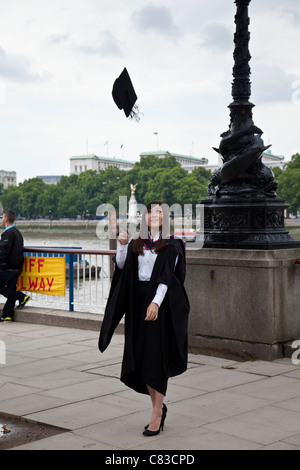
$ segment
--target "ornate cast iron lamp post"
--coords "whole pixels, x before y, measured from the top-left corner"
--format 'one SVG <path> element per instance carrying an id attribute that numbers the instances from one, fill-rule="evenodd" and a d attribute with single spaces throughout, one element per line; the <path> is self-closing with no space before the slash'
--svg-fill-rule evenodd
<path id="1" fill-rule="evenodd" d="M 277 184 L 272 171 L 262 163 L 262 154 L 269 146 L 265 146 L 261 136 L 264 132 L 255 126 L 252 117 L 252 110 L 254 106 L 249 100 L 251 95 L 249 42 L 250 38 L 248 8 L 251 0 L 235 0 L 237 7 L 235 19 L 236 24 L 233 76 L 232 92 L 233 102 L 229 105 L 230 113 L 230 121 L 229 130 L 221 134 L 221 141 L 218 149 L 214 149 L 222 156 L 223 166 L 212 175 L 208 190 L 208 197 L 202 202 L 205 206 L 205 247 L 263 249 L 273 249 L 299 246 L 298 242 L 294 241 L 284 227 L 284 210 L 288 207 L 282 199 L 276 195 Z"/>

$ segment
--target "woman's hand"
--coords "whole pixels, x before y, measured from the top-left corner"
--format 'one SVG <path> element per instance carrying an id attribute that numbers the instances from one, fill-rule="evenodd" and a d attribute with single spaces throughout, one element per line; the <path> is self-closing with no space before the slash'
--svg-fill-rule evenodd
<path id="1" fill-rule="evenodd" d="M 145 321 L 153 321 L 157 320 L 158 316 L 158 313 L 159 307 L 156 303 L 152 302 L 149 306 L 147 310 L 146 317 L 145 316 Z"/>
<path id="2" fill-rule="evenodd" d="M 119 237 L 118 235 L 117 239 L 121 245 L 127 245 L 129 242 L 129 238 L 130 238 L 128 233 L 126 232 L 125 232 L 121 227 Z"/>

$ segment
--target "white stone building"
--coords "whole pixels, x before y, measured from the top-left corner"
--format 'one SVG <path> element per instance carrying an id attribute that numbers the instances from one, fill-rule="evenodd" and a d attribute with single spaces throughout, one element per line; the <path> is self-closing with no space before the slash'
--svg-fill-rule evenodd
<path id="1" fill-rule="evenodd" d="M 272 169 L 273 168 L 278 167 L 283 170 L 285 170 L 288 162 L 286 160 L 285 162 L 285 157 L 281 155 L 279 156 L 272 154 L 271 150 L 270 149 L 263 153 L 262 160 L 262 162 L 268 167 Z M 205 168 L 210 170 L 213 172 L 222 166 L 222 160 L 221 155 L 219 155 L 218 162 L 218 164 L 214 165 L 205 165 Z"/>
<path id="2" fill-rule="evenodd" d="M 159 158 L 174 157 L 175 157 L 176 161 L 179 162 L 182 167 L 190 173 L 196 168 L 200 166 L 204 167 L 208 162 L 209 161 L 205 158 L 198 158 L 170 152 L 168 151 L 152 151 L 148 152 L 144 152 L 140 154 L 140 159 L 150 156 L 154 156 Z"/>
<path id="3" fill-rule="evenodd" d="M 274 155 L 272 154 L 271 150 L 267 150 L 267 151 L 263 153 L 262 162 L 267 166 L 270 168 L 278 167 L 283 170 L 287 169 L 286 168 L 287 162 L 285 161 L 285 157 L 281 155 L 280 156 Z"/>
<path id="4" fill-rule="evenodd" d="M 98 171 L 103 170 L 110 166 L 118 167 L 122 170 L 129 170 L 133 168 L 135 162 L 132 162 L 121 159 L 104 157 L 99 157 L 94 154 L 90 155 L 72 156 L 70 159 L 70 174 L 79 174 L 85 171 L 90 170 Z"/>
<path id="5" fill-rule="evenodd" d="M 15 186 L 17 185 L 17 176 L 15 171 L 8 171 L 0 170 L 0 184 L 1 182 L 4 186 L 4 189 L 8 188 L 7 187 L 12 185 Z"/>

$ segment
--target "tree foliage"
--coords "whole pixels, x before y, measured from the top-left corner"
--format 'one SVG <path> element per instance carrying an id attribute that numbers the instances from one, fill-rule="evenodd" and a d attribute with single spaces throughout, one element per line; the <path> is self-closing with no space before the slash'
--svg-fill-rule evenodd
<path id="1" fill-rule="evenodd" d="M 300 154 L 298 153 L 293 155 L 285 170 L 281 170 L 277 168 L 273 170 L 276 178 L 278 182 L 278 187 L 277 194 L 284 199 L 287 204 L 289 205 L 288 212 L 293 213 L 297 213 L 300 209 Z"/>
<path id="2" fill-rule="evenodd" d="M 206 197 L 211 172 L 202 167 L 198 167 L 190 173 L 183 169 L 174 157 L 160 159 L 154 156 L 149 156 L 136 163 L 130 171 L 124 171 L 112 166 L 99 172 L 88 170 L 77 175 L 63 176 L 58 184 L 54 185 L 45 184 L 41 179 L 37 178 L 28 179 L 16 186 L 9 186 L 5 191 L 1 185 L 0 190 L 0 200 L 4 210 L 12 209 L 21 217 L 32 218 L 47 217 L 51 218 L 74 217 L 90 217 L 95 216 L 98 206 L 104 203 L 109 203 L 118 209 L 120 196 L 127 196 L 129 202 L 131 184 L 138 184 L 136 195 L 137 201 L 142 204 L 146 204 L 152 200 L 160 200 L 171 206 L 177 202 L 181 205 L 192 204 L 194 208 Z M 295 213 L 300 210 L 300 154 L 293 155 L 285 171 L 278 168 L 273 169 L 278 185 L 277 194 L 284 199 L 289 206 L 289 213 Z"/>
<path id="3" fill-rule="evenodd" d="M 45 184 L 41 179 L 37 178 L 26 180 L 17 186 L 10 186 L 0 194 L 0 200 L 5 210 L 12 209 L 21 217 L 32 218 L 47 217 L 51 218 L 74 217 L 88 217 L 95 216 L 98 206 L 104 203 L 109 203 L 118 209 L 120 196 L 127 196 L 129 202 L 131 184 L 137 184 L 136 198 L 139 203 L 146 204 L 152 200 L 160 200 L 170 205 L 177 203 L 181 205 L 188 204 L 195 206 L 205 198 L 207 193 L 207 187 L 211 172 L 199 167 L 190 173 L 183 169 L 173 156 L 162 159 L 153 156 L 149 156 L 136 163 L 130 171 L 124 171 L 112 166 L 99 172 L 88 170 L 77 175 L 63 176 L 58 184 L 54 185 Z"/>

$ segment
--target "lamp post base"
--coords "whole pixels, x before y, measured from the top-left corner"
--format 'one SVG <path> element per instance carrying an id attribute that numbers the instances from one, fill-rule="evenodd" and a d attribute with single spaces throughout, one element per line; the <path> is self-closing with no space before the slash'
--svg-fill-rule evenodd
<path id="1" fill-rule="evenodd" d="M 204 219 L 204 248 L 230 248 L 271 250 L 285 248 L 296 248 L 300 247 L 300 242 L 293 239 L 285 228 L 284 223 L 284 211 L 288 207 L 284 200 L 278 197 L 270 198 L 263 196 L 246 199 L 229 196 L 227 198 L 208 197 L 203 202 L 205 214 Z"/>

